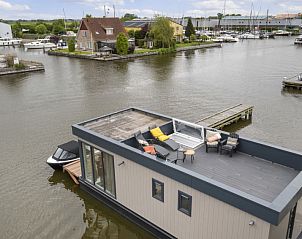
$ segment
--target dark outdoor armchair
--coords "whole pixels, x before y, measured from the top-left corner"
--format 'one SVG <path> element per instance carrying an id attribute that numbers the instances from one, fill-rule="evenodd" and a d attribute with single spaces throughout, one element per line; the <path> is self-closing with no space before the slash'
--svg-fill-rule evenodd
<path id="1" fill-rule="evenodd" d="M 235 133 L 230 133 L 229 137 L 221 142 L 221 147 L 220 154 L 222 154 L 222 151 L 228 151 L 231 158 L 232 156 L 234 154 L 232 153 L 237 151 L 237 148 L 239 144 L 239 135 Z"/>
<path id="2" fill-rule="evenodd" d="M 220 141 L 221 137 L 220 133 L 216 132 L 218 131 L 210 130 L 206 129 L 205 134 L 205 142 L 206 150 L 207 154 L 210 148 L 215 149 L 217 153 L 219 152 L 219 148 L 221 143 Z"/>

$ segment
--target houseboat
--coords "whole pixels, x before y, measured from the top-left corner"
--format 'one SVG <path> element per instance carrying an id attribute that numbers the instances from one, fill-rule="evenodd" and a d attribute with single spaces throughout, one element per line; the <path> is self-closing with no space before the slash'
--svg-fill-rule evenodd
<path id="1" fill-rule="evenodd" d="M 136 108 L 129 108 L 72 125 L 72 133 L 78 138 L 82 175 L 79 179 L 81 188 L 154 235 L 158 238 L 175 238 L 252 239 L 294 239 L 301 238 L 302 220 L 302 172 L 302 154 L 297 152 L 246 138 L 237 135 L 235 145 L 227 147 L 231 136 L 227 133 L 160 114 Z M 215 146 L 219 147 L 212 151 L 208 146 Z"/>

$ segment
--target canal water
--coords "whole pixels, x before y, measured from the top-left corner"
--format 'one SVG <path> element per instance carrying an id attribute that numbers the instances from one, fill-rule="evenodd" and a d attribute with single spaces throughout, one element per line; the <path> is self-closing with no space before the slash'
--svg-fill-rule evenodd
<path id="1" fill-rule="evenodd" d="M 252 121 L 242 122 L 235 127 L 227 127 L 227 131 L 235 131 L 244 136 L 275 144 L 295 150 L 302 151 L 302 92 L 282 90 L 282 77 L 302 73 L 302 47 L 293 45 L 294 38 L 279 38 L 274 40 L 249 40 L 231 44 L 226 44 L 221 48 L 206 49 L 161 56 L 154 56 L 119 62 L 99 62 L 50 56 L 38 50 L 27 51 L 17 48 L 1 48 L 0 53 L 16 52 L 21 59 L 39 61 L 45 65 L 46 72 L 0 77 L 0 88 L 0 228 L 1 238 L 153 238 L 148 233 L 123 218 L 82 191 L 63 172 L 55 172 L 44 162 L 54 151 L 57 145 L 72 139 L 71 124 L 130 106 L 140 107 L 186 120 L 194 121 L 223 109 L 239 103 L 255 105 Z"/>

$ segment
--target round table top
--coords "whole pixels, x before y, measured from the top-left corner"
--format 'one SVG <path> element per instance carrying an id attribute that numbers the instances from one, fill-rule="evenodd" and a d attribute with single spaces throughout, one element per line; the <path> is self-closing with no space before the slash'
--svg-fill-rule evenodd
<path id="1" fill-rule="evenodd" d="M 192 149 L 189 149 L 185 151 L 184 154 L 189 155 L 194 155 L 195 153 L 196 152 Z"/>

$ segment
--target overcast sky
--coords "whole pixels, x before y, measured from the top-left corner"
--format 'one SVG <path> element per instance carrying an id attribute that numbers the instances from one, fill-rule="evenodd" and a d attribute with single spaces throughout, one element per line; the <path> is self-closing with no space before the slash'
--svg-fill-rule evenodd
<path id="1" fill-rule="evenodd" d="M 92 14 L 92 16 L 104 16 L 104 6 L 105 4 L 108 16 L 113 16 L 113 5 L 115 5 L 116 12 L 116 16 L 121 16 L 127 12 L 136 14 L 140 17 L 151 17 L 155 14 L 159 14 L 174 17 L 189 16 L 196 17 L 214 15 L 223 11 L 225 2 L 225 14 L 238 13 L 245 15 L 249 15 L 252 8 L 255 15 L 266 15 L 266 10 L 269 9 L 269 13 L 274 15 L 278 13 L 295 13 L 302 12 L 302 0 L 257 0 L 253 1 L 249 0 L 177 0 L 92 0 L 51 0 L 47 1 L 41 0 L 0 0 L 0 19 L 48 19 L 61 18 L 64 16 L 63 9 L 65 10 L 66 18 L 80 18 L 86 14 Z"/>

